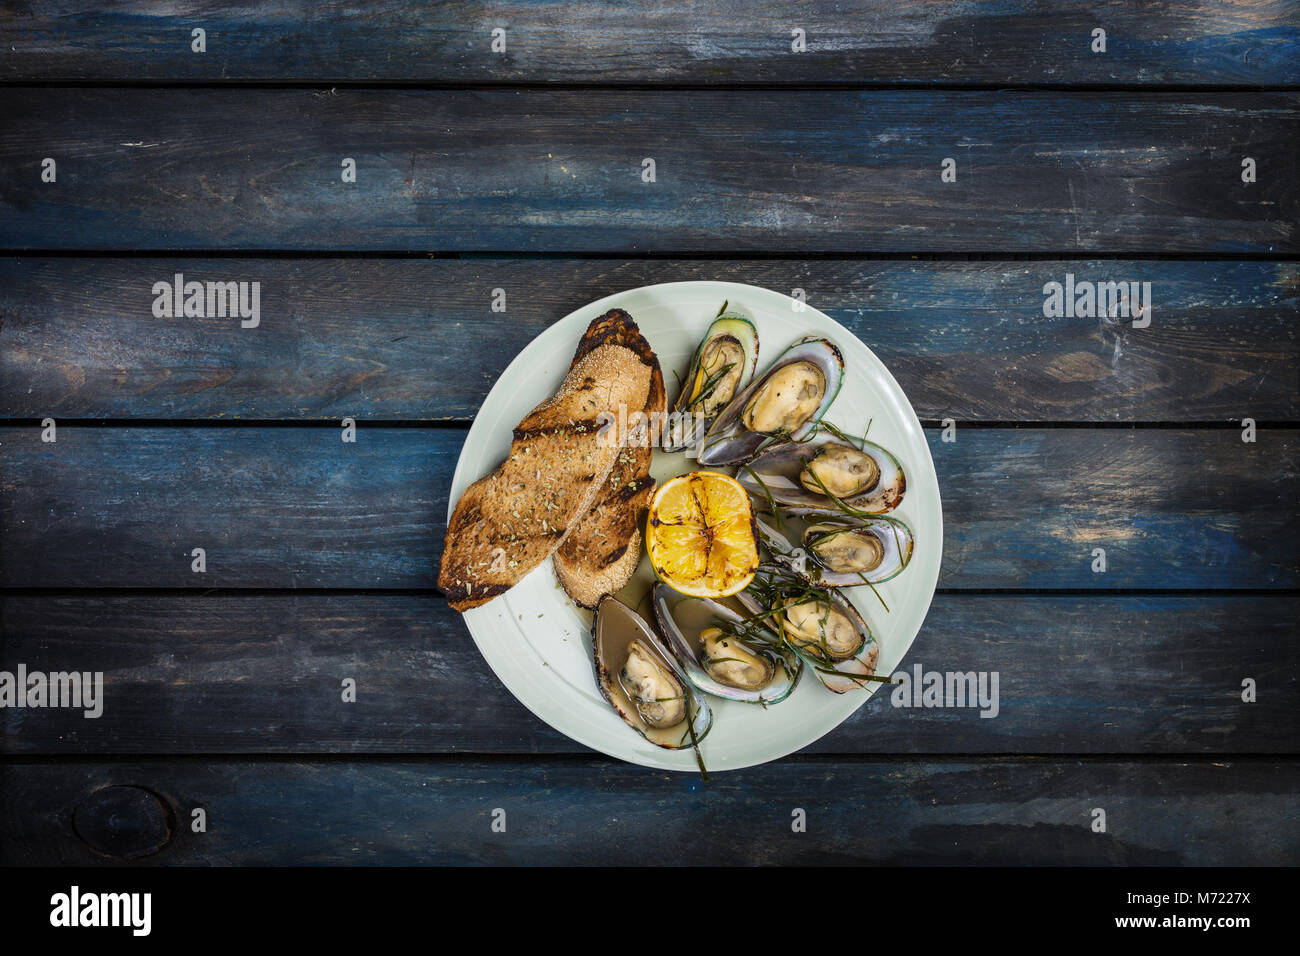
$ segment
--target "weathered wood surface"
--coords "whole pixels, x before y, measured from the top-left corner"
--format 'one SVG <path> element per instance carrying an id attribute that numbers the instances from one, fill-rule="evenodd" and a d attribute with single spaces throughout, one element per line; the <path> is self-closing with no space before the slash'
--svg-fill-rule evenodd
<path id="1" fill-rule="evenodd" d="M 451 1 L 420 9 L 418 16 L 396 0 L 355 5 L 291 0 L 253 5 L 208 1 L 177 6 L 159 1 L 101 2 L 63 3 L 57 12 L 10 3 L 0 15 L 0 78 L 7 80 L 317 80 L 328 82 L 371 80 L 449 83 L 857 83 L 1284 84 L 1300 82 L 1300 12 L 1287 0 L 1246 4 L 1215 0 L 1160 6 L 1140 1 L 1082 5 L 1068 0 L 899 3 L 876 0 L 841 2 L 612 3 L 516 0 L 491 4 Z M 206 54 L 193 53 L 191 30 L 206 29 Z M 1090 52 L 1095 28 L 1107 31 L 1106 53 Z M 806 52 L 792 53 L 792 28 L 805 30 Z M 492 29 L 506 29 L 504 51 L 492 52 Z"/>
<path id="2" fill-rule="evenodd" d="M 150 790 L 132 786 L 108 786 L 90 793 L 73 808 L 71 816 L 72 827 L 78 838 L 92 850 L 106 857 L 126 861 L 150 855 L 164 848 L 174 835 L 176 826 L 175 813 L 166 801 Z"/>
<path id="3" fill-rule="evenodd" d="M 1196 761 L 1037 760 L 1028 758 L 940 761 L 900 758 L 862 760 L 807 758 L 713 776 L 711 782 L 592 759 L 563 758 L 533 762 L 410 760 L 319 761 L 189 758 L 176 760 L 5 762 L 6 786 L 0 790 L 0 859 L 12 864 L 91 865 L 114 862 L 88 848 L 68 827 L 68 816 L 103 786 L 123 785 L 118 829 L 156 827 L 156 810 L 128 797 L 130 786 L 149 788 L 168 802 L 180 824 L 167 847 L 133 865 L 416 864 L 634 864 L 657 860 L 682 864 L 1284 865 L 1300 851 L 1297 762 L 1290 760 Z M 206 810 L 207 833 L 193 833 L 188 825 L 194 807 Z M 795 808 L 806 811 L 807 832 L 791 832 Z M 492 833 L 493 810 L 505 810 L 506 833 Z M 1095 807 L 1106 813 L 1106 833 L 1092 832 Z"/>
<path id="4" fill-rule="evenodd" d="M 1297 252 L 1300 214 L 1300 94 L 830 91 L 466 91 L 9 88 L 1 91 L 0 167 L 0 249 L 32 249 L 675 252 L 692 251 L 838 252 Z M 1242 183 L 1243 156 L 1256 160 L 1259 181 Z M 41 181 L 44 157 L 58 161 L 57 182 Z M 957 160 L 957 182 L 940 181 L 945 157 Z M 340 181 L 344 158 L 357 161 L 357 182 Z M 642 181 L 645 158 L 655 160 L 656 182 Z"/>
<path id="5" fill-rule="evenodd" d="M 109 699 L 98 722 L 57 710 L 0 711 L 0 863 L 635 863 L 658 859 L 666 843 L 682 863 L 1289 864 L 1300 856 L 1295 430 L 1264 427 L 1252 446 L 1234 428 L 977 428 L 975 423 L 1295 423 L 1297 263 L 1148 261 L 1144 255 L 1300 254 L 1300 6 L 1296 2 L 1078 5 L 1069 2 L 627 5 L 528 0 L 439 4 L 414 18 L 403 4 L 73 2 L 51 11 L 10 4 L 0 14 L 0 249 L 24 254 L 0 264 L 0 468 L 0 630 L 0 665 L 105 671 Z M 525 711 L 485 667 L 459 619 L 432 589 L 462 427 L 378 427 L 365 419 L 465 423 L 518 349 L 574 306 L 635 284 L 723 277 L 788 291 L 796 287 L 876 349 L 928 420 L 957 419 L 956 445 L 929 434 L 945 500 L 943 591 L 904 666 L 1000 673 L 999 717 L 968 709 L 895 709 L 883 694 L 801 756 L 704 782 L 596 759 Z M 263 282 L 263 325 L 152 318 L 150 287 L 173 274 Z M 1154 283 L 1152 327 L 1042 317 L 1042 284 L 1065 275 Z M 341 444 L 337 427 L 62 427 L 53 446 L 26 419 L 361 419 L 358 445 Z M 1003 261 L 854 261 L 854 257 L 995 254 Z M 331 253 L 461 254 L 457 259 L 328 257 Z M 342 675 L 361 680 L 357 704 L 337 702 Z M 40 251 L 160 255 L 156 257 L 29 257 Z M 187 88 L 94 88 L 100 83 L 195 84 Z M 808 833 L 790 833 L 792 808 L 808 809 Z M 791 28 L 807 30 L 808 53 L 790 53 Z M 207 574 L 191 572 L 191 548 L 207 548 Z M 496 287 L 510 292 L 508 314 L 488 309 Z M 1087 50 L 1094 27 L 1108 31 L 1105 55 Z M 208 810 L 207 834 L 188 828 L 194 806 Z M 509 812 L 508 833 L 491 833 L 492 808 Z M 190 52 L 192 28 L 207 30 L 208 53 Z M 1094 547 L 1106 548 L 1108 573 L 1091 573 Z M 343 157 L 357 160 L 357 183 L 340 181 Z M 58 160 L 57 182 L 40 181 L 44 157 Z M 1258 682 L 1258 702 L 1240 701 L 1242 679 Z M 957 182 L 940 181 L 943 158 L 957 159 Z M 507 52 L 488 49 L 496 26 L 507 29 Z M 1258 182 L 1241 182 L 1243 157 L 1258 163 Z M 1106 809 L 1107 833 L 1091 832 L 1094 807 Z M 643 158 L 655 158 L 657 182 L 641 181 Z"/>
<path id="6" fill-rule="evenodd" d="M 526 711 L 485 665 L 459 616 L 437 595 L 283 593 L 250 595 L 0 596 L 0 670 L 104 672 L 103 715 L 87 720 L 78 709 L 0 711 L 0 750 L 11 754 L 284 753 L 504 754 L 523 755 L 588 752 Z M 841 726 L 808 748 L 808 753 L 1291 753 L 1300 734 L 1300 597 L 982 595 L 941 593 L 900 670 L 998 672 L 997 715 L 980 718 L 978 707 L 898 708 L 884 689 Z M 346 676 L 358 681 L 357 702 L 341 704 L 339 687 Z M 1243 679 L 1255 680 L 1257 701 L 1241 701 Z M 882 640 L 891 637 L 884 617 Z"/>
<path id="7" fill-rule="evenodd" d="M 1076 261 L 987 262 L 786 260 L 285 259 L 67 258 L 0 258 L 0 416 L 26 418 L 184 418 L 469 420 L 505 367 L 535 335 L 583 303 L 646 284 L 696 279 L 740 281 L 792 294 L 795 289 L 877 351 L 924 420 L 1115 421 L 1295 420 L 1300 417 L 1300 345 L 1295 318 L 1300 299 L 1300 264 L 1292 262 Z M 1152 284 L 1152 326 L 1136 330 L 1123 320 L 1043 317 L 1044 286 L 1071 274 L 1079 281 L 1146 281 Z M 260 281 L 260 325 L 244 330 L 237 318 L 154 318 L 152 286 L 182 273 L 188 281 Z M 494 289 L 505 289 L 507 312 L 491 311 Z"/>
<path id="8" fill-rule="evenodd" d="M 465 433 L 458 429 L 368 427 L 362 422 L 354 445 L 343 443 L 336 427 L 62 427 L 54 444 L 43 443 L 39 426 L 0 428 L 0 587 L 246 587 L 433 588 L 444 534 L 450 481 Z M 927 430 L 944 500 L 945 546 L 940 586 L 954 588 L 1291 588 L 1300 580 L 1300 536 L 1296 508 L 1298 442 L 1293 430 L 1261 429 L 1254 444 L 1243 443 L 1238 429 L 958 429 L 954 443 L 944 443 L 938 429 Z M 1094 547 L 1106 549 L 1107 573 L 1092 573 Z M 206 573 L 191 571 L 193 548 L 206 549 Z"/>

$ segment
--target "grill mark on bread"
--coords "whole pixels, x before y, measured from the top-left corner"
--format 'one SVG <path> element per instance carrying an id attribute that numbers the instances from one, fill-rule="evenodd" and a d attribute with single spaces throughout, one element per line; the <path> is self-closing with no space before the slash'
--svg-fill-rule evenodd
<path id="1" fill-rule="evenodd" d="M 476 588 L 462 588 L 461 590 L 465 598 L 480 599 L 483 601 L 489 600 L 503 593 L 508 590 L 510 586 L 502 584 L 491 584 L 480 586 Z M 449 595 L 449 597 L 454 597 L 457 595 Z"/>
<path id="2" fill-rule="evenodd" d="M 513 439 L 517 441 L 536 439 L 545 437 L 562 436 L 568 434 L 583 435 L 599 431 L 608 426 L 596 418 L 590 418 L 575 422 L 569 425 L 542 425 L 531 427 L 516 427 L 513 432 Z"/>
<path id="3" fill-rule="evenodd" d="M 602 560 L 602 566 L 606 567 L 615 563 L 625 555 L 628 549 L 627 545 L 623 545 L 605 556 Z"/>
<path id="4" fill-rule="evenodd" d="M 651 487 L 655 484 L 654 479 L 647 475 L 630 482 L 626 483 L 619 487 L 613 497 L 614 502 L 626 503 L 646 489 Z"/>

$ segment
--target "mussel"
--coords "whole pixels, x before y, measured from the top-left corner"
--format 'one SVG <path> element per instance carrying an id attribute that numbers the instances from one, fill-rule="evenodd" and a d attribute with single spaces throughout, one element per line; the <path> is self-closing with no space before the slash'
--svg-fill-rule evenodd
<path id="1" fill-rule="evenodd" d="M 879 569 L 885 556 L 885 547 L 879 535 L 863 528 L 839 523 L 828 522 L 809 526 L 802 535 L 803 544 L 822 567 L 835 572 L 854 574 L 869 574 Z"/>
<path id="2" fill-rule="evenodd" d="M 781 505 L 810 508 L 832 508 L 837 501 L 857 512 L 880 514 L 896 509 L 903 499 L 906 487 L 904 470 L 896 457 L 880 445 L 846 435 L 824 422 L 811 437 L 803 441 L 784 443 L 763 452 L 738 471 L 736 478 L 759 501 L 766 499 Z"/>
<path id="3" fill-rule="evenodd" d="M 821 586 L 847 586 L 882 583 L 898 575 L 911 560 L 914 542 L 910 529 L 901 520 L 883 515 L 859 517 L 832 510 L 797 508 L 780 508 L 780 521 L 770 514 L 757 517 L 756 524 L 760 538 L 775 561 L 809 583 Z"/>
<path id="4" fill-rule="evenodd" d="M 710 325 L 693 356 L 679 395 L 673 407 L 674 424 L 661 443 L 666 451 L 679 452 L 699 441 L 730 401 L 749 384 L 758 360 L 758 332 L 750 321 L 737 313 L 727 311 L 723 310 Z"/>
<path id="5" fill-rule="evenodd" d="M 786 638 L 797 650 L 814 654 L 833 662 L 840 662 L 855 656 L 866 641 L 866 636 L 857 629 L 849 616 L 831 603 L 828 597 L 818 595 L 805 597 L 786 606 L 781 619 L 782 628 Z"/>
<path id="6" fill-rule="evenodd" d="M 799 481 L 804 488 L 816 494 L 828 495 L 842 499 L 850 498 L 874 488 L 879 481 L 881 470 L 877 462 L 873 457 L 850 445 L 839 443 L 825 443 L 805 462 L 799 474 Z"/>
<path id="7" fill-rule="evenodd" d="M 796 686 L 802 671 L 802 661 L 783 642 L 780 634 L 767 625 L 747 621 L 747 615 L 712 599 L 683 596 L 661 582 L 653 591 L 654 615 L 659 632 L 689 680 L 701 692 L 728 699 L 767 705 L 785 700 Z"/>
<path id="8" fill-rule="evenodd" d="M 838 394 L 844 376 L 844 360 L 838 348 L 827 339 L 811 337 L 798 341 L 785 350 L 765 372 L 731 401 L 704 437 L 699 463 L 706 466 L 716 466 L 746 461 L 755 455 L 764 444 L 798 441 L 812 432 Z"/>
<path id="9" fill-rule="evenodd" d="M 593 657 L 597 684 L 605 698 L 624 721 L 651 743 L 669 749 L 689 747 L 703 739 L 711 729 L 713 717 L 708 704 L 694 692 L 690 682 L 654 632 L 641 616 L 613 597 L 605 597 L 598 606 L 593 625 Z"/>
<path id="10" fill-rule="evenodd" d="M 751 588 L 739 595 L 742 604 L 752 613 L 768 612 L 779 625 L 786 645 L 805 661 L 821 683 L 834 693 L 843 693 L 871 685 L 879 655 L 879 645 L 863 617 L 854 606 L 833 589 L 810 589 L 803 586 L 779 584 L 789 576 L 777 569 L 769 569 L 759 574 Z"/>

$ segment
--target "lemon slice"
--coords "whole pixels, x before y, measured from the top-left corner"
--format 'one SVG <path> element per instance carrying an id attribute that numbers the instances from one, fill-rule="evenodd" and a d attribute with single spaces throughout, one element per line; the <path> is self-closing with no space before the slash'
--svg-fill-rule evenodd
<path id="1" fill-rule="evenodd" d="M 658 578 L 682 594 L 698 597 L 722 597 L 740 592 L 751 582 L 759 563 L 754 517 L 748 494 L 735 479 L 717 472 L 698 471 L 671 479 L 659 487 L 650 504 L 646 538 L 647 549 Z"/>

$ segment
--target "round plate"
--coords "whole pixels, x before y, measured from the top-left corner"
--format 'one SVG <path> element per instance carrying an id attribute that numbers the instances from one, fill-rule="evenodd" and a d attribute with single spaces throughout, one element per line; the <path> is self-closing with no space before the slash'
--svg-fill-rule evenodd
<path id="1" fill-rule="evenodd" d="M 615 307 L 628 311 L 660 358 L 670 403 L 676 399 L 677 379 L 724 300 L 754 321 L 760 340 L 758 375 L 790 343 L 808 334 L 827 336 L 839 346 L 847 363 L 844 383 L 826 418 L 852 434 L 861 434 L 871 420 L 869 438 L 896 453 L 907 473 L 906 497 L 894 514 L 914 529 L 914 559 L 900 576 L 876 588 L 891 610 L 888 614 L 866 586 L 843 590 L 866 618 L 881 646 L 878 673 L 894 673 L 922 625 L 936 586 L 942 550 L 942 514 L 937 480 L 924 432 L 904 393 L 881 361 L 849 331 L 819 311 L 773 291 L 736 283 L 696 281 L 647 286 L 613 295 L 580 308 L 543 332 L 514 359 L 490 392 L 467 435 L 452 482 L 449 512 L 469 484 L 496 468 L 508 455 L 513 427 L 535 406 L 555 392 L 568 369 L 576 346 L 591 320 Z M 463 616 L 478 648 L 500 680 L 534 714 L 575 741 L 619 759 L 661 769 L 698 771 L 692 750 L 669 751 L 646 742 L 615 714 L 595 686 L 590 648 L 590 613 L 574 606 L 557 583 L 548 560 L 503 595 Z M 807 673 L 789 699 L 767 708 L 709 697 L 716 722 L 699 749 L 708 771 L 736 769 L 776 759 L 812 743 L 842 722 L 867 700 L 875 687 L 835 695 Z M 696 467 L 682 455 L 655 454 L 654 476 L 660 480 Z M 652 578 L 644 555 L 641 570 L 620 597 L 634 607 Z"/>

